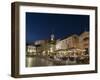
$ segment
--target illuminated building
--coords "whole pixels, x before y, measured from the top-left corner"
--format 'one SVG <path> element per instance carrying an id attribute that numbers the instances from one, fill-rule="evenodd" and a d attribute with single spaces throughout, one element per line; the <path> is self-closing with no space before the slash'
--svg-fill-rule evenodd
<path id="1" fill-rule="evenodd" d="M 61 39 L 57 40 L 56 45 L 56 49 L 57 53 L 62 53 L 63 55 L 63 53 L 67 54 L 70 53 L 68 54 L 74 53 L 80 55 L 85 54 L 83 53 L 87 53 L 88 55 L 89 51 L 88 53 L 89 45 L 89 32 L 84 32 L 79 36 L 75 34 L 66 38 L 59 40 Z"/>
<path id="2" fill-rule="evenodd" d="M 61 49 L 65 49 L 78 48 L 79 46 L 79 37 L 77 35 L 73 35 L 71 36 L 70 36 L 61 40 L 58 40 L 56 44 L 56 48 L 57 50 Z"/>
<path id="3" fill-rule="evenodd" d="M 80 35 L 79 39 L 80 43 L 80 48 L 83 49 L 88 49 L 89 47 L 89 32 L 84 32 Z"/>
<path id="4" fill-rule="evenodd" d="M 89 54 L 89 32 L 86 32 L 86 31 L 82 33 L 79 38 L 80 48 L 80 49 L 84 50 L 85 54 Z"/>
<path id="5" fill-rule="evenodd" d="M 48 40 L 38 40 L 34 42 L 34 46 L 32 45 L 27 46 L 27 48 L 28 46 L 27 51 L 31 53 L 35 53 L 35 51 L 37 55 L 50 55 L 51 56 L 55 54 L 56 52 L 56 54 L 60 54 L 67 55 L 68 53 L 71 54 L 71 53 L 80 54 L 78 55 L 85 53 L 83 52 L 88 51 L 89 47 L 89 32 L 83 32 L 82 34 L 78 36 L 79 35 L 74 34 L 68 37 L 66 37 L 62 39 L 55 40 L 55 38 L 54 34 L 51 34 L 50 40 L 46 39 Z"/>
<path id="6" fill-rule="evenodd" d="M 51 34 L 50 46 L 50 51 L 51 53 L 55 51 L 55 41 L 56 43 L 55 38 L 54 34 Z"/>
<path id="7" fill-rule="evenodd" d="M 27 48 L 27 53 L 30 55 L 36 55 L 36 49 L 35 45 L 28 45 Z"/>

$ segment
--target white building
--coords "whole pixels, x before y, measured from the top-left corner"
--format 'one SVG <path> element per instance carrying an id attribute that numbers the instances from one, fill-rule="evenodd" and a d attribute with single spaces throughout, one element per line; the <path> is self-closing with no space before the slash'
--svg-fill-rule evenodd
<path id="1" fill-rule="evenodd" d="M 56 50 L 65 49 L 67 49 L 67 39 L 62 39 L 64 40 L 58 40 L 56 43 Z"/>
<path id="2" fill-rule="evenodd" d="M 32 54 L 35 55 L 36 53 L 36 47 L 33 45 L 28 45 L 27 48 L 27 54 L 31 54 L 32 56 Z"/>

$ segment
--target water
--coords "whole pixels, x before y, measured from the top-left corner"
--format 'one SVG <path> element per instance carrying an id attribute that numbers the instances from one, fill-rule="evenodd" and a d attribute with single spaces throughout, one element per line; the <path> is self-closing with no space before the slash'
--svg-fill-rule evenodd
<path id="1" fill-rule="evenodd" d="M 70 65 L 83 64 L 89 64 L 89 60 L 87 59 L 86 59 L 83 61 L 81 61 L 76 59 L 72 60 L 74 59 L 69 59 L 65 60 L 57 61 L 57 59 L 51 59 L 51 60 L 48 58 L 46 58 L 38 56 L 26 56 L 26 67 L 36 67 L 47 66 L 51 66 L 64 65 Z"/>
<path id="2" fill-rule="evenodd" d="M 26 59 L 26 67 L 34 67 L 39 66 L 37 67 L 42 66 L 52 66 L 53 64 L 54 63 L 44 58 L 38 57 L 31 57 L 27 56 Z"/>

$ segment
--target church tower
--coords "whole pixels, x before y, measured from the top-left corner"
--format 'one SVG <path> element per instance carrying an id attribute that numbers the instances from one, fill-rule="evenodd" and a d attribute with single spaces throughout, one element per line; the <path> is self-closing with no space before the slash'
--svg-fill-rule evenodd
<path id="1" fill-rule="evenodd" d="M 55 34 L 51 34 L 51 41 L 54 41 L 55 36 L 53 35 Z"/>
<path id="2" fill-rule="evenodd" d="M 50 45 L 50 51 L 52 54 L 55 50 L 55 43 L 56 43 L 54 34 L 51 34 Z"/>

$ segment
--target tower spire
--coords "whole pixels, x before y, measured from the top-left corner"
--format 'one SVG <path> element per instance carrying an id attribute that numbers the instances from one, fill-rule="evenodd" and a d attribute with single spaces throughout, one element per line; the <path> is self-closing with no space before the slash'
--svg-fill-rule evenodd
<path id="1" fill-rule="evenodd" d="M 51 40 L 53 41 L 55 37 L 53 31 L 53 27 L 52 29 L 51 33 L 52 31 L 51 36 Z"/>

